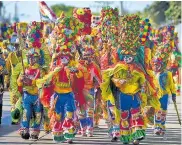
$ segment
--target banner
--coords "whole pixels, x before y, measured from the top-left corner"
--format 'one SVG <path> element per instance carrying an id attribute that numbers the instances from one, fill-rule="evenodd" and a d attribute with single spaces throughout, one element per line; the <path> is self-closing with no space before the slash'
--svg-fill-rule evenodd
<path id="1" fill-rule="evenodd" d="M 40 1 L 39 4 L 39 9 L 41 17 L 41 21 L 42 19 L 43 18 L 50 21 L 55 22 L 57 18 L 55 14 L 47 5 L 44 1 Z"/>

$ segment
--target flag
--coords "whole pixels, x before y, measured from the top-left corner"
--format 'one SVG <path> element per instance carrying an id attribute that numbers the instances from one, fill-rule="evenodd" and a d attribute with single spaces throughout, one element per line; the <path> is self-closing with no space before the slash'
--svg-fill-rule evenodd
<path id="1" fill-rule="evenodd" d="M 44 1 L 40 1 L 39 4 L 39 8 L 41 17 L 49 20 L 53 22 L 55 22 L 57 18 L 55 14 L 47 5 Z"/>

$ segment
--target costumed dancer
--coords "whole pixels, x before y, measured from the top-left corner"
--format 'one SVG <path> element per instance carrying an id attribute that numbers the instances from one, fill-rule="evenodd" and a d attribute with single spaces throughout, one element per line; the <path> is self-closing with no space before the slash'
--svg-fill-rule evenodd
<path id="1" fill-rule="evenodd" d="M 86 136 L 92 137 L 93 135 L 93 128 L 95 116 L 94 118 L 94 112 L 97 106 L 100 99 L 99 98 L 99 88 L 101 81 L 101 73 L 99 68 L 96 64 L 92 59 L 94 58 L 94 50 L 92 46 L 90 45 L 87 45 L 83 46 L 84 50 L 82 51 L 83 57 L 80 61 L 80 64 L 84 67 L 86 68 L 86 72 L 84 76 L 85 83 L 84 88 L 84 94 L 87 99 L 86 100 L 90 99 L 87 102 L 87 104 L 85 109 L 83 108 L 81 108 L 85 110 L 80 110 L 81 114 L 79 114 L 79 118 L 81 125 L 81 130 L 82 136 Z M 86 39 L 92 38 L 91 37 L 90 34 L 83 37 L 90 37 Z M 98 125 L 98 122 L 97 123 L 96 121 L 97 125 Z M 98 121 L 98 118 L 97 120 Z"/>
<path id="2" fill-rule="evenodd" d="M 181 75 L 180 71 L 181 69 L 181 53 L 178 46 L 179 41 L 178 38 L 178 33 L 176 32 L 174 32 L 174 48 L 173 52 L 171 56 L 171 61 L 169 61 L 169 68 L 173 75 L 173 78 L 175 82 L 175 85 L 177 92 L 178 97 L 180 94 L 180 85 L 181 87 L 180 83 L 181 79 L 180 81 Z"/>
<path id="3" fill-rule="evenodd" d="M 143 106 L 142 111 L 144 116 L 145 124 L 146 128 L 148 124 L 153 125 L 154 125 L 154 118 L 155 114 L 160 108 L 160 104 L 159 99 L 161 96 L 159 83 L 157 81 L 154 71 L 153 71 L 151 66 L 152 58 L 152 52 L 154 49 L 154 43 L 150 38 L 152 28 L 149 19 L 145 18 L 140 20 L 140 31 L 139 40 L 142 47 L 143 45 L 142 49 L 140 49 L 141 52 L 139 53 L 143 54 L 144 52 L 144 55 L 138 58 L 138 62 L 139 60 L 141 63 L 140 65 L 144 68 L 145 72 L 146 82 L 145 92 L 147 97 L 147 102 L 146 106 Z"/>
<path id="4" fill-rule="evenodd" d="M 3 100 L 4 86 L 4 76 L 6 73 L 5 65 L 5 61 L 2 55 L 2 51 L 0 48 L 0 125 L 1 123 L 2 115 L 3 109 L 2 111 L 3 107 Z"/>
<path id="5" fill-rule="evenodd" d="M 5 60 L 5 62 L 8 56 L 10 51 L 8 47 L 9 43 L 9 41 L 7 40 L 3 40 L 5 41 L 2 41 L 1 45 L 3 56 L 3 57 Z M 4 88 L 8 89 L 9 87 L 9 83 L 10 83 L 6 74 L 4 77 Z"/>
<path id="6" fill-rule="evenodd" d="M 118 44 L 117 42 L 118 40 L 118 33 L 117 28 L 118 30 L 119 19 L 118 10 L 116 7 L 115 9 L 108 7 L 106 7 L 102 9 L 101 14 L 101 25 L 102 41 L 103 43 L 102 48 L 100 52 L 100 64 L 102 72 L 103 79 L 102 88 L 104 91 L 102 91 L 102 98 L 104 102 L 107 107 L 107 113 L 106 118 L 107 116 L 106 122 L 108 126 L 108 132 L 111 137 L 112 135 L 112 140 L 110 141 L 117 141 L 118 137 L 120 136 L 119 133 L 119 111 L 116 107 L 114 102 L 114 98 L 111 97 L 106 94 L 105 95 L 105 78 L 108 74 L 108 72 L 107 71 L 103 71 L 105 70 L 113 65 L 117 63 L 118 59 L 117 50 L 116 48 Z"/>
<path id="7" fill-rule="evenodd" d="M 105 79 L 108 84 L 108 88 L 106 93 L 108 96 L 112 94 L 115 98 L 115 103 L 116 107 L 120 110 L 121 115 L 120 122 L 120 139 L 125 145 L 132 141 L 134 145 L 135 144 L 139 144 L 140 140 L 144 139 L 145 135 L 144 124 L 143 116 L 141 111 L 142 105 L 146 105 L 145 84 L 146 82 L 145 73 L 137 60 L 137 59 L 141 54 L 138 53 L 138 50 L 141 49 L 140 44 L 138 39 L 139 31 L 139 22 L 140 18 L 136 15 L 126 16 L 122 17 L 121 26 L 122 24 L 121 33 L 121 37 L 120 41 L 122 46 L 118 49 L 118 53 L 121 63 L 119 63 L 108 71 L 109 76 Z"/>
<path id="8" fill-rule="evenodd" d="M 82 26 L 80 22 L 76 19 L 72 17 L 64 17 L 64 16 L 59 19 L 55 29 L 58 33 L 58 40 L 59 45 L 58 45 L 60 52 L 58 57 L 61 61 L 60 65 L 58 66 L 41 80 L 37 81 L 38 87 L 44 89 L 47 85 L 47 89 L 51 89 L 51 91 L 50 96 L 43 96 L 42 95 L 41 100 L 46 102 L 50 102 L 50 106 L 49 113 L 50 123 L 52 130 L 53 140 L 56 142 L 62 142 L 66 141 L 71 144 L 76 134 L 76 130 L 75 125 L 73 120 L 76 116 L 74 115 L 76 110 L 74 94 L 73 93 L 74 88 L 73 84 L 75 84 L 71 81 L 75 81 L 82 86 L 83 80 L 83 73 L 76 68 L 74 61 L 74 57 L 73 55 L 75 51 L 74 41 L 76 37 L 77 33 Z M 82 90 L 81 89 L 77 84 L 78 90 Z M 51 93 L 53 94 L 51 97 Z"/>
<path id="9" fill-rule="evenodd" d="M 156 73 L 157 79 L 159 81 L 160 89 L 162 93 L 161 97 L 159 100 L 161 105 L 161 109 L 155 114 L 155 123 L 154 128 L 155 126 L 154 133 L 156 134 L 165 136 L 166 126 L 165 128 L 166 118 L 167 113 L 169 96 L 171 93 L 173 102 L 176 102 L 176 90 L 172 74 L 173 73 L 167 70 L 167 65 L 169 61 L 169 57 L 170 57 L 173 50 L 173 47 L 171 39 L 167 39 L 170 37 L 173 37 L 173 28 L 169 26 L 170 27 L 163 27 L 162 30 L 163 28 L 162 38 L 163 38 L 161 43 L 158 43 L 157 47 L 157 51 L 155 52 L 155 56 L 153 59 L 153 68 Z"/>
<path id="10" fill-rule="evenodd" d="M 85 85 L 84 90 L 87 90 L 87 94 L 86 92 L 85 96 L 88 100 L 88 96 L 91 95 L 93 96 L 93 101 L 90 97 L 90 104 L 89 106 L 87 102 L 86 112 L 81 109 L 80 112 L 83 112 L 79 115 L 79 119 L 81 114 L 82 117 L 80 118 L 87 117 L 85 118 L 80 120 L 81 124 L 81 132 L 83 136 L 89 135 L 87 136 L 93 136 L 93 125 L 95 121 L 96 126 L 97 124 L 98 126 L 99 116 L 99 111 L 98 106 L 96 102 L 99 99 L 95 98 L 94 97 L 94 92 L 92 89 L 92 93 L 89 93 L 91 88 L 92 87 L 88 88 L 88 80 L 91 84 L 93 80 L 91 79 L 94 79 L 90 77 L 90 74 L 89 75 L 85 73 L 83 73 L 87 75 L 85 76 L 84 74 L 85 81 Z M 85 61 L 89 61 L 87 60 L 90 56 L 89 55 L 94 55 L 94 53 L 90 54 L 86 57 L 86 56 L 82 51 L 82 50 L 85 52 L 88 50 L 84 51 L 84 50 L 94 45 L 93 41 L 94 41 L 92 36 L 90 35 L 92 31 L 91 30 L 91 18 L 92 16 L 90 8 L 75 8 L 73 12 L 73 16 L 77 18 L 78 20 L 84 24 L 84 28 L 82 28 L 79 32 L 81 41 L 79 46 L 77 46 L 78 51 L 79 49 L 80 56 L 80 60 L 86 59 Z M 88 67 L 86 63 L 82 64 L 84 61 L 81 64 L 81 60 L 79 64 L 84 66 L 82 67 L 86 67 L 87 73 L 92 73 L 90 71 L 89 69 L 88 71 Z M 94 58 L 95 60 L 95 62 L 98 63 L 98 59 L 95 59 L 97 58 L 93 56 L 91 61 L 93 61 Z M 93 104 L 95 105 L 95 109 L 94 112 L 93 111 Z M 94 120 L 93 119 L 92 113 L 95 113 L 94 114 Z M 93 78 L 95 74 L 94 72 L 93 76 Z M 96 67 L 96 64 L 95 65 Z M 84 113 L 86 114 L 83 114 Z M 86 123 L 87 122 L 89 123 Z"/>
<path id="11" fill-rule="evenodd" d="M 28 48 L 29 48 L 27 52 L 28 65 L 23 67 L 23 70 L 19 77 L 17 81 L 18 85 L 23 87 L 23 95 L 22 99 L 23 109 L 23 117 L 21 127 L 19 130 L 20 136 L 24 139 L 29 139 L 30 137 L 33 139 L 38 139 L 38 138 L 40 131 L 40 127 L 42 116 L 42 106 L 40 102 L 38 89 L 36 85 L 36 80 L 43 77 L 45 73 L 45 72 L 42 67 L 44 65 L 45 61 L 44 62 L 44 57 L 42 54 L 41 46 L 41 42 L 38 40 L 41 40 L 41 31 L 43 28 L 43 23 L 36 22 L 34 21 L 29 25 L 28 38 L 27 37 Z M 34 116 L 34 121 L 30 123 L 31 117 Z"/>
<path id="12" fill-rule="evenodd" d="M 10 100 L 12 108 L 11 110 L 12 114 L 11 113 L 12 121 L 12 125 L 14 125 L 18 124 L 20 120 L 20 116 L 15 118 L 13 117 L 14 115 L 14 110 L 17 102 L 21 96 L 22 95 L 15 94 L 13 93 L 14 87 L 12 82 L 13 78 L 12 76 L 13 76 L 15 68 L 19 62 L 20 63 L 22 60 L 20 46 L 19 42 L 19 38 L 18 38 L 16 33 L 13 34 L 11 39 L 15 39 L 11 41 L 13 46 L 11 48 L 14 50 L 10 50 L 13 52 L 10 52 L 7 59 L 6 60 L 6 66 L 8 73 L 7 78 L 6 78 L 10 84 L 9 90 L 10 92 Z"/>

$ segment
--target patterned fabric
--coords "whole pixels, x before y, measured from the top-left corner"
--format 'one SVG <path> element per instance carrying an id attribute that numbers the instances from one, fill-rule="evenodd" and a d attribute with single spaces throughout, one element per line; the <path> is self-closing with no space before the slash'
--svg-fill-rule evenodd
<path id="1" fill-rule="evenodd" d="M 32 112 L 34 112 L 35 118 L 33 123 L 32 124 L 31 128 L 32 132 L 40 132 L 40 127 L 42 116 L 42 105 L 40 103 L 38 96 L 29 94 L 28 92 L 24 92 L 23 99 L 23 118 L 21 128 L 24 128 L 29 129 L 30 125 L 31 115 L 32 117 Z"/>
<path id="2" fill-rule="evenodd" d="M 159 99 L 159 100 L 161 104 L 161 108 L 160 110 L 156 112 L 155 117 L 155 130 L 158 131 L 165 131 L 166 126 L 165 128 L 166 119 L 168 104 L 168 94 L 164 95 Z"/>
<path id="3" fill-rule="evenodd" d="M 121 92 L 120 93 L 120 104 L 121 116 L 120 129 L 120 133 L 121 135 L 120 140 L 125 143 L 126 142 L 130 142 L 130 141 L 142 138 L 144 138 L 145 134 L 144 127 L 144 122 L 140 107 L 141 103 L 141 101 L 138 95 L 138 94 L 131 95 L 125 94 Z"/>
<path id="4" fill-rule="evenodd" d="M 54 110 L 49 117 L 50 117 L 50 124 L 52 125 L 53 139 L 57 142 L 62 142 L 69 139 L 73 139 L 75 135 L 75 126 L 73 120 L 73 113 L 76 109 L 74 102 L 74 98 L 73 93 L 60 94 L 56 93 L 55 94 L 51 99 L 51 108 L 54 108 L 55 112 Z"/>

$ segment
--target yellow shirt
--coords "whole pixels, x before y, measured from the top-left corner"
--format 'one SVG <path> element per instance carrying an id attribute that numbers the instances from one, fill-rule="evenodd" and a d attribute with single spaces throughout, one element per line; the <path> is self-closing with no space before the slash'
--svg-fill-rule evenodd
<path id="1" fill-rule="evenodd" d="M 54 90 L 55 92 L 60 93 L 67 93 L 72 92 L 71 83 L 71 74 L 69 69 L 65 68 L 65 71 L 60 70 L 60 71 L 55 74 L 53 78 Z M 79 78 L 83 77 L 83 73 L 80 71 L 77 72 L 79 73 L 75 73 L 76 77 Z M 62 81 L 62 77 L 60 80 L 60 76 L 63 76 L 66 75 L 65 77 L 67 77 L 66 81 L 64 81 L 66 80 Z"/>
<path id="2" fill-rule="evenodd" d="M 16 54 L 16 52 L 13 52 L 9 53 L 9 54 L 6 60 L 6 67 L 9 74 L 9 75 L 13 74 L 14 68 L 20 61 L 21 63 L 21 57 L 18 57 Z"/>

